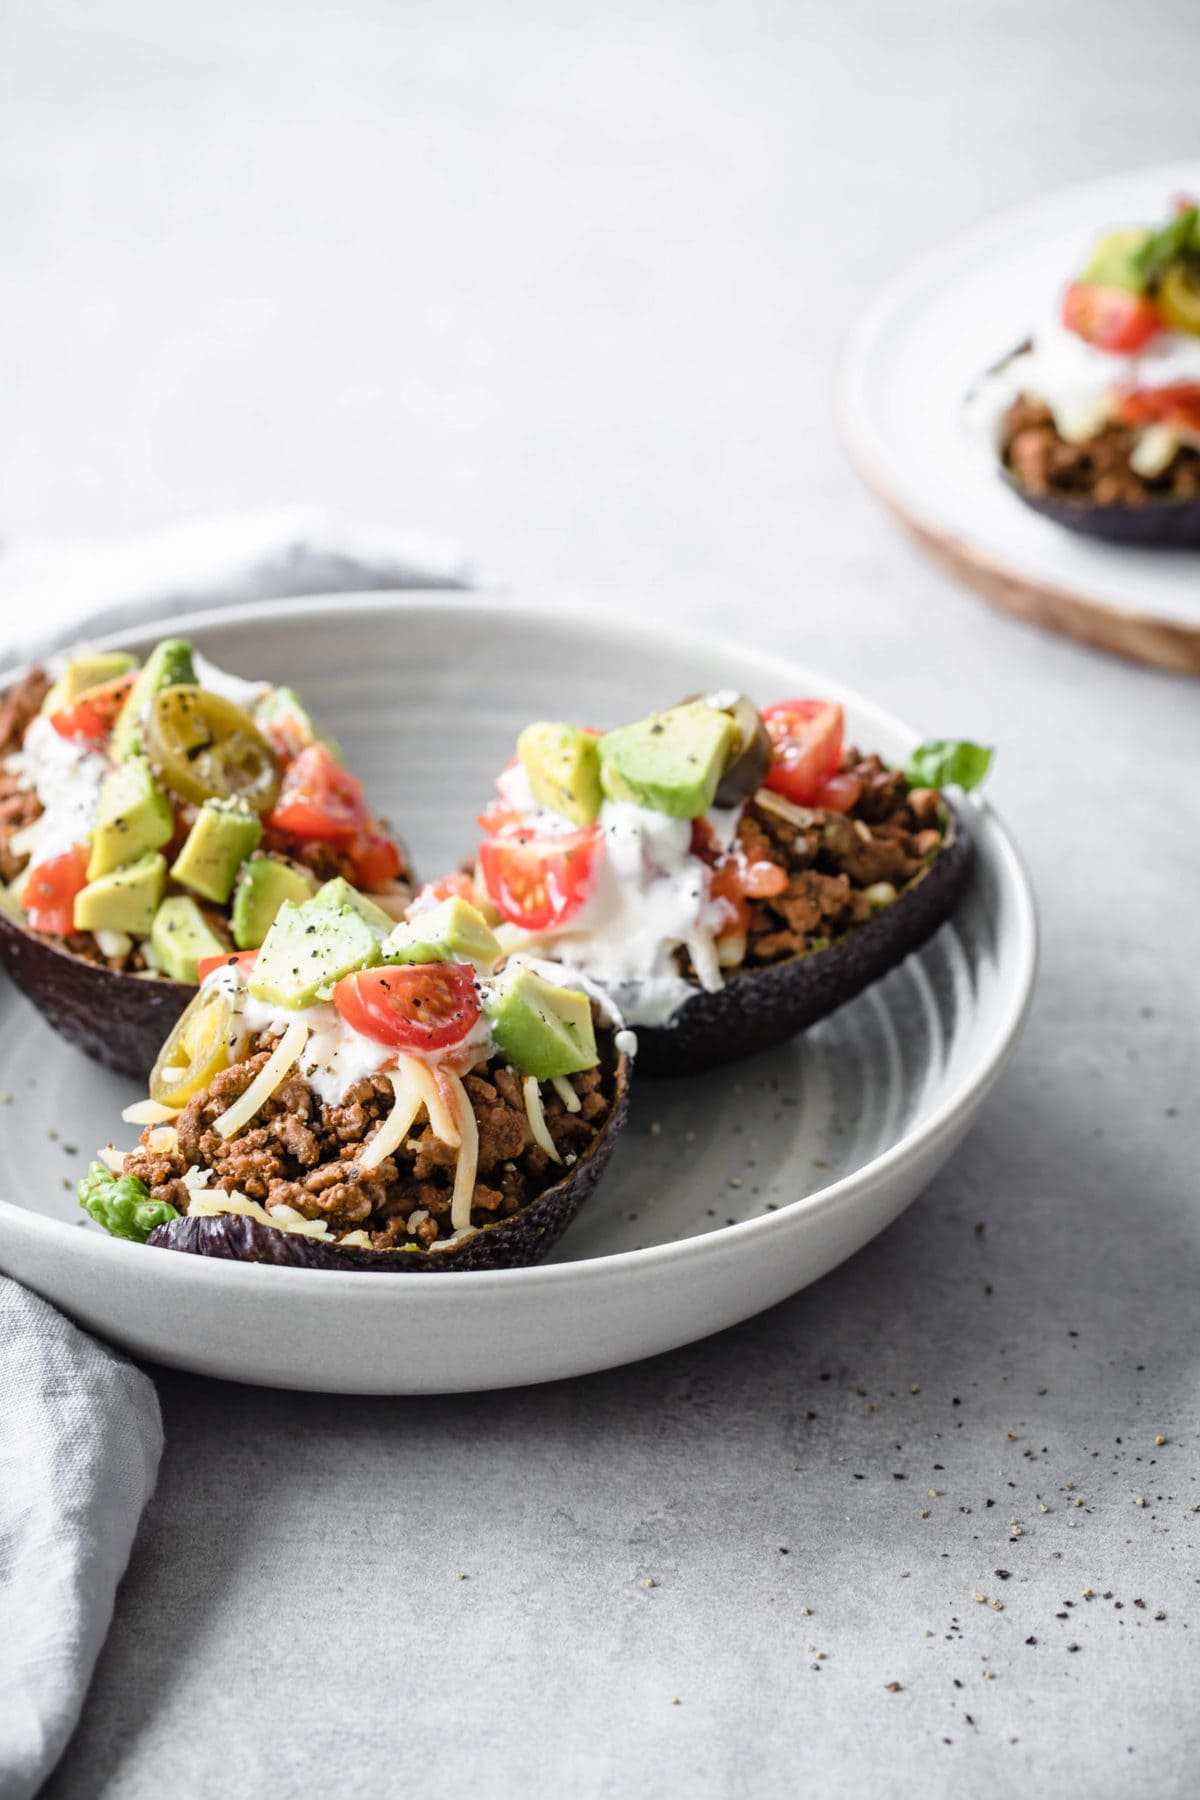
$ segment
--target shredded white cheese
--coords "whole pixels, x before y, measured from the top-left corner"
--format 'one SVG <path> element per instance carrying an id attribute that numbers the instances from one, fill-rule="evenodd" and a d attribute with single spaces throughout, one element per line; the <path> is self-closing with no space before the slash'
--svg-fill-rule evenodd
<path id="1" fill-rule="evenodd" d="M 109 1144 L 98 1150 L 98 1160 L 102 1163 L 112 1172 L 118 1175 L 122 1173 L 126 1153 L 118 1149 L 114 1145 Z"/>
<path id="2" fill-rule="evenodd" d="M 179 1117 L 179 1109 L 170 1108 L 149 1098 L 127 1106 L 120 1115 L 124 1122 L 143 1126 L 172 1123 Z"/>
<path id="3" fill-rule="evenodd" d="M 146 1146 L 153 1154 L 168 1155 L 174 1153 L 178 1147 L 178 1139 L 175 1127 L 165 1124 L 156 1127 L 149 1132 L 146 1141 Z"/>
<path id="4" fill-rule="evenodd" d="M 419 1088 L 434 1135 L 449 1147 L 458 1149 L 463 1141 L 459 1125 L 432 1069 L 422 1060 L 415 1057 L 409 1059 L 412 1077 Z M 465 1093 L 456 1077 L 444 1076 L 447 1083 L 456 1082 L 465 1102 Z M 468 1102 L 467 1107 L 473 1126 L 474 1118 Z"/>
<path id="5" fill-rule="evenodd" d="M 374 1169 L 388 1157 L 403 1141 L 425 1102 L 424 1090 L 412 1070 L 413 1058 L 402 1055 L 398 1068 L 387 1072 L 394 1091 L 395 1101 L 393 1108 L 358 1160 L 358 1168 L 363 1171 Z"/>
<path id="6" fill-rule="evenodd" d="M 456 1233 L 469 1228 L 472 1203 L 478 1165 L 478 1128 L 473 1109 L 460 1077 L 444 1070 L 442 1077 L 454 1099 L 461 1148 L 456 1166 L 451 1208 L 451 1223 Z M 437 1135 L 442 1135 L 435 1123 Z"/>
<path id="7" fill-rule="evenodd" d="M 554 1163 L 561 1164 L 562 1159 L 554 1143 L 545 1118 L 538 1081 L 534 1075 L 527 1075 L 523 1081 L 523 1091 L 530 1133 L 534 1141 Z"/>
<path id="8" fill-rule="evenodd" d="M 215 1128 L 220 1136 L 227 1139 L 239 1133 L 273 1094 L 298 1059 L 307 1041 L 310 1027 L 303 1019 L 296 1019 L 289 1025 L 268 1061 L 242 1096 L 215 1121 Z"/>
<path id="9" fill-rule="evenodd" d="M 581 1109 L 582 1101 L 568 1078 L 564 1076 L 556 1076 L 551 1079 L 551 1084 L 569 1113 L 578 1113 Z"/>
<path id="10" fill-rule="evenodd" d="M 217 1191 L 209 1195 L 195 1195 L 189 1205 L 188 1216 L 210 1217 L 231 1214 L 247 1216 L 268 1227 L 295 1234 L 322 1238 L 328 1236 L 328 1222 L 324 1219 L 308 1220 L 288 1206 L 276 1206 L 269 1211 L 257 1202 L 236 1191 L 229 1193 Z"/>

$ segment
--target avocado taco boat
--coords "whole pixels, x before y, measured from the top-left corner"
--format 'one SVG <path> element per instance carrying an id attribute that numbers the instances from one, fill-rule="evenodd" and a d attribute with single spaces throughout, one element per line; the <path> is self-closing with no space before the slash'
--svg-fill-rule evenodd
<path id="1" fill-rule="evenodd" d="M 1028 506 L 1061 526 L 1110 541 L 1152 547 L 1200 547 L 1200 213 L 1195 202 L 1181 199 L 1166 223 L 1156 228 L 1138 225 L 1110 230 L 1098 239 L 1053 314 L 1040 323 L 1027 343 L 986 375 L 968 399 L 968 418 L 985 437 L 1012 489 Z"/>
<path id="2" fill-rule="evenodd" d="M 762 710 L 737 694 L 716 692 L 604 734 L 561 723 L 537 723 L 525 730 L 480 822 L 485 832 L 467 891 L 499 913 L 497 934 L 506 950 L 554 957 L 602 986 L 638 1034 L 642 1072 L 671 1075 L 717 1065 L 772 1046 L 837 1008 L 924 941 L 949 913 L 966 878 L 970 849 L 963 818 L 940 790 L 947 785 L 973 786 L 984 776 L 991 752 L 950 741 L 922 747 L 907 772 L 845 745 L 842 708 L 824 699 L 787 699 Z"/>
<path id="3" fill-rule="evenodd" d="M 108 1146 L 78 1188 L 89 1217 L 118 1237 L 196 1255 L 318 1269 L 405 1271 L 518 1266 L 536 1262 L 550 1249 L 597 1183 L 625 1118 L 635 1039 L 556 968 L 511 958 L 497 976 L 501 949 L 482 914 L 455 895 L 398 924 L 339 877 L 299 904 L 285 900 L 259 949 L 205 961 L 198 992 L 159 1053 L 146 1099 L 125 1110 L 125 1121 L 144 1125 L 138 1148 L 124 1154 Z"/>
<path id="4" fill-rule="evenodd" d="M 362 789 L 291 689 L 226 674 L 178 639 L 160 642 L 140 667 L 128 652 L 80 653 L 52 670 L 32 668 L 0 702 L 0 961 L 51 1024 L 99 1062 L 145 1079 L 163 1038 L 194 993 L 200 961 L 261 944 L 282 902 L 310 897 L 322 882 L 339 876 L 356 884 L 398 918 L 411 895 L 407 854 L 368 809 Z"/>

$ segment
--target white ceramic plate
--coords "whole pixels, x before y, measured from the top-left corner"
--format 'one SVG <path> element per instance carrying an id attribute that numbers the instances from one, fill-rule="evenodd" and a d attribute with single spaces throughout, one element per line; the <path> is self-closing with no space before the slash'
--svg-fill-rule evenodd
<path id="1" fill-rule="evenodd" d="M 1200 553 L 1150 551 L 1093 542 L 1039 518 L 1006 489 L 992 457 L 963 430 L 961 402 L 980 374 L 1017 345 L 1064 286 L 1090 242 L 1110 224 L 1156 220 L 1177 192 L 1200 192 L 1200 163 L 1151 168 L 1062 191 L 988 221 L 916 264 L 881 292 L 850 333 L 841 373 L 839 412 L 846 444 L 865 478 L 911 526 L 961 563 L 964 552 L 993 583 L 991 598 L 1005 599 L 996 577 L 1049 596 L 1066 595 L 1105 613 L 1200 634 Z M 1129 632 L 1129 649 L 1136 654 L 1136 633 Z"/>
<path id="2" fill-rule="evenodd" d="M 1033 901 L 1013 847 L 986 804 L 968 803 L 978 856 L 968 892 L 954 917 L 924 950 L 830 1020 L 778 1052 L 692 1081 L 635 1085 L 633 1115 L 607 1177 L 548 1265 L 530 1270 L 412 1277 L 274 1269 L 165 1253 L 110 1239 L 84 1220 L 71 1192 L 94 1147 L 120 1132 L 118 1110 L 137 1095 L 133 1085 L 96 1068 L 52 1034 L 8 984 L 0 998 L 0 1194 L 0 1264 L 89 1327 L 134 1353 L 205 1374 L 281 1386 L 362 1393 L 446 1392 L 529 1383 L 610 1367 L 676 1346 L 739 1321 L 813 1281 L 872 1238 L 912 1200 L 961 1139 L 1013 1047 L 1030 996 L 1036 955 Z M 189 635 L 220 665 L 294 684 L 335 733 L 375 802 L 405 834 L 426 876 L 451 868 L 473 843 L 473 819 L 522 724 L 539 715 L 615 723 L 689 692 L 733 685 L 765 700 L 800 691 L 842 697 L 854 739 L 902 759 L 915 735 L 826 677 L 767 656 L 616 620 L 441 596 L 311 599 L 189 619 Z M 143 651 L 167 626 L 109 640 Z"/>

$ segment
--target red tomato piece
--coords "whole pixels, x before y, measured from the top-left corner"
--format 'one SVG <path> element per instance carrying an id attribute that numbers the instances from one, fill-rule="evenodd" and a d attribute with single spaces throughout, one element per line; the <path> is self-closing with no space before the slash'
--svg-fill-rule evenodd
<path id="1" fill-rule="evenodd" d="M 831 776 L 822 786 L 815 803 L 819 808 L 841 812 L 849 812 L 861 796 L 863 783 L 860 778 L 849 772 L 838 772 Z"/>
<path id="2" fill-rule="evenodd" d="M 741 875 L 736 858 L 726 858 L 710 869 L 709 880 L 710 897 L 718 904 L 722 915 L 718 936 L 724 936 L 734 932 L 745 933 L 749 922 L 749 908 L 743 889 Z"/>
<path id="3" fill-rule="evenodd" d="M 837 703 L 813 699 L 797 699 L 778 702 L 763 709 L 762 717 L 773 748 L 773 760 L 765 784 L 800 806 L 813 806 L 823 786 L 837 770 L 842 756 L 844 725 L 843 708 Z"/>
<path id="4" fill-rule="evenodd" d="M 136 672 L 130 672 L 111 681 L 94 686 L 81 692 L 74 701 L 52 713 L 49 718 L 53 729 L 63 738 L 91 744 L 103 743 L 111 731 L 136 678 Z"/>
<path id="5" fill-rule="evenodd" d="M 509 828 L 481 844 L 478 856 L 479 873 L 487 894 L 507 921 L 533 932 L 559 928 L 580 910 L 592 889 L 598 868 L 603 836 L 600 826 L 593 825 L 569 834 L 541 837 Z"/>
<path id="6" fill-rule="evenodd" d="M 198 972 L 198 980 L 201 984 L 215 969 L 228 966 L 236 968 L 243 976 L 255 965 L 259 952 L 257 948 L 240 952 L 229 952 L 200 959 L 197 966 Z"/>
<path id="7" fill-rule="evenodd" d="M 784 892 L 788 883 L 788 875 L 785 868 L 767 859 L 750 861 L 739 854 L 738 861 L 738 874 L 741 891 L 748 899 L 760 899 L 773 898 Z"/>
<path id="8" fill-rule="evenodd" d="M 475 975 L 471 967 L 453 962 L 379 967 L 343 977 L 333 988 L 333 1003 L 348 1025 L 365 1037 L 396 1049 L 426 1051 L 447 1049 L 461 1042 L 476 1024 L 480 1011 Z"/>
<path id="9" fill-rule="evenodd" d="M 403 865 L 398 845 L 386 834 L 374 828 L 353 845 L 351 852 L 355 867 L 356 885 L 368 891 L 380 889 L 400 875 Z"/>
<path id="10" fill-rule="evenodd" d="M 285 769 L 279 800 L 267 823 L 294 838 L 331 843 L 347 849 L 370 829 L 371 821 L 365 805 L 362 784 L 339 765 L 325 744 L 318 743 L 305 747 Z"/>
<path id="11" fill-rule="evenodd" d="M 1162 328 L 1162 320 L 1153 302 L 1144 296 L 1123 289 L 1092 283 L 1076 282 L 1067 287 L 1062 306 L 1062 323 L 1066 328 L 1098 348 L 1113 353 L 1131 353 L 1142 347 Z"/>
<path id="12" fill-rule="evenodd" d="M 26 876 L 20 899 L 32 929 L 56 936 L 69 937 L 75 930 L 73 913 L 75 896 L 86 885 L 88 854 L 86 846 L 76 845 L 71 850 L 33 867 Z"/>
<path id="13" fill-rule="evenodd" d="M 1123 396 L 1120 405 L 1120 417 L 1124 423 L 1135 426 L 1161 422 L 1170 425 L 1177 425 L 1188 431 L 1200 431 L 1200 383 L 1179 382 L 1158 388 L 1133 390 Z"/>

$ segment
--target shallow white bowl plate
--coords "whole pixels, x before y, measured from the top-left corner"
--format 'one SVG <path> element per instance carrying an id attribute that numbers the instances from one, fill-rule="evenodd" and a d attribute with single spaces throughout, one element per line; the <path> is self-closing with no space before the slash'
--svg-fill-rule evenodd
<path id="1" fill-rule="evenodd" d="M 113 1241 L 84 1219 L 71 1192 L 95 1145 L 137 1137 L 117 1116 L 137 1092 L 60 1042 L 7 983 L 0 1001 L 0 1265 L 111 1341 L 140 1355 L 206 1374 L 296 1388 L 368 1393 L 442 1392 L 530 1383 L 614 1366 L 694 1340 L 769 1306 L 823 1274 L 882 1230 L 926 1184 L 966 1131 L 1013 1046 L 1034 981 L 1035 929 L 1030 891 L 1008 838 L 985 805 L 967 805 L 978 856 L 965 902 L 925 950 L 830 1020 L 781 1051 L 693 1081 L 635 1085 L 632 1119 L 606 1179 L 548 1265 L 530 1270 L 417 1276 L 318 1272 L 238 1265 Z M 763 700 L 801 691 L 842 697 L 855 740 L 903 758 L 913 734 L 825 677 L 766 656 L 602 619 L 441 596 L 306 601 L 188 619 L 189 635 L 220 665 L 294 684 L 338 738 L 377 806 L 404 832 L 425 875 L 441 874 L 474 845 L 473 819 L 523 724 L 540 715 L 615 724 L 688 693 L 735 685 Z M 162 631 L 111 639 L 143 651 Z"/>
<path id="2" fill-rule="evenodd" d="M 860 472 L 929 551 L 991 600 L 1068 634 L 1165 667 L 1200 673 L 1200 553 L 1104 545 L 1069 532 L 1035 515 L 1003 484 L 994 458 L 963 430 L 962 399 L 983 372 L 1023 341 L 1072 276 L 1090 242 L 1109 225 L 1159 220 L 1175 194 L 1200 192 L 1200 163 L 1152 168 L 1063 191 L 994 218 L 916 264 L 880 293 L 852 328 L 841 371 L 839 410 L 843 436 Z"/>

